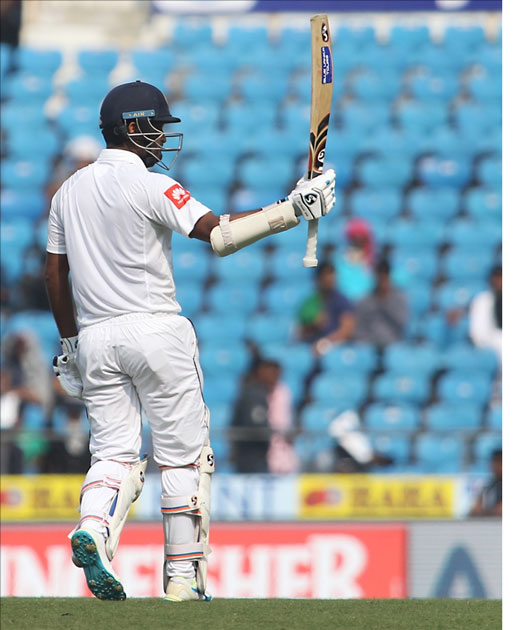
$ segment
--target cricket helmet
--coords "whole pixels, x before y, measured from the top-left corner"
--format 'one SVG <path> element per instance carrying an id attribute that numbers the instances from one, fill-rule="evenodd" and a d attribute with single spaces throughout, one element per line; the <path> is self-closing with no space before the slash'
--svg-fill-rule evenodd
<path id="1" fill-rule="evenodd" d="M 108 144 L 121 144 L 128 140 L 135 146 L 144 150 L 147 154 L 143 159 L 147 167 L 158 165 L 167 170 L 172 168 L 161 161 L 161 152 L 176 152 L 175 160 L 182 147 L 182 133 L 172 133 L 163 131 L 164 124 L 181 122 L 180 118 L 175 117 L 171 114 L 167 100 L 163 93 L 153 85 L 140 81 L 135 81 L 116 86 L 105 97 L 100 108 L 100 128 Z M 176 138 L 176 147 L 163 147 L 164 142 L 169 138 Z M 129 132 L 128 126 L 131 121 L 136 123 L 137 131 Z"/>

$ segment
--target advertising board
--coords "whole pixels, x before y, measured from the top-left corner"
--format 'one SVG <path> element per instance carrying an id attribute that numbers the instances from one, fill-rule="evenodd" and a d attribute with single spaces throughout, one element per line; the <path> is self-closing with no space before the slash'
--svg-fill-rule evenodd
<path id="1" fill-rule="evenodd" d="M 406 596 L 406 528 L 402 525 L 299 524 L 295 523 L 250 525 L 217 523 L 212 527 L 209 569 L 209 589 L 216 597 L 289 598 L 385 598 Z M 1 596 L 88 596 L 83 573 L 72 564 L 68 539 L 69 525 L 7 525 L 3 527 L 1 543 Z M 128 595 L 133 597 L 162 596 L 163 537 L 161 524 L 127 524 L 113 566 L 122 579 Z"/>

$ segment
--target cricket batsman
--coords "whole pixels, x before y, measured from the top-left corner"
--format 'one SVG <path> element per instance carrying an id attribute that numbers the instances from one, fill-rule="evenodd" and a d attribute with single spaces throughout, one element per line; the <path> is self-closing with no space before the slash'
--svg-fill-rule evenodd
<path id="1" fill-rule="evenodd" d="M 176 298 L 171 255 L 171 233 L 210 242 L 216 255 L 227 256 L 262 238 L 297 226 L 301 217 L 309 221 L 325 216 L 335 203 L 335 173 L 331 170 L 309 181 L 302 179 L 287 198 L 257 210 L 218 217 L 168 175 L 147 171 L 156 164 L 169 170 L 162 157 L 166 151 L 177 156 L 182 146 L 182 133 L 171 133 L 165 125 L 178 123 L 161 91 L 149 84 L 138 81 L 117 86 L 104 97 L 100 112 L 100 128 L 107 145 L 96 161 L 68 178 L 52 199 L 49 217 L 45 282 L 52 311 L 60 334 L 62 354 L 54 359 L 54 369 L 66 393 L 84 401 L 90 424 L 91 465 L 80 492 L 80 521 L 70 534 L 73 562 L 84 570 L 89 589 L 100 600 L 125 600 L 125 588 L 111 565 L 131 505 L 142 491 L 147 460 L 140 460 L 142 411 L 147 415 L 152 434 L 154 457 L 161 471 L 161 507 L 164 530 L 164 598 L 171 602 L 211 599 L 206 590 L 207 557 L 209 553 L 210 481 L 215 468 L 213 452 L 209 445 L 209 412 L 202 397 L 203 377 L 199 362 L 197 341 L 192 323 L 180 314 L 181 308 Z M 174 146 L 163 146 L 170 139 Z"/>

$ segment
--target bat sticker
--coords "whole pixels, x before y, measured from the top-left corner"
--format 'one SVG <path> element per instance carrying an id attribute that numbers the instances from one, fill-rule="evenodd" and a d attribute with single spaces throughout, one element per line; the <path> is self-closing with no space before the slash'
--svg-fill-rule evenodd
<path id="1" fill-rule="evenodd" d="M 325 155 L 325 149 L 326 145 L 330 114 L 329 113 L 321 120 L 316 133 L 311 132 L 310 137 L 310 149 L 308 161 L 308 172 L 312 172 L 319 174 L 322 172 Z"/>
<path id="2" fill-rule="evenodd" d="M 321 35 L 322 39 L 324 42 L 328 42 L 329 38 L 328 28 L 326 23 L 324 22 L 321 27 Z"/>
<path id="3" fill-rule="evenodd" d="M 331 52 L 329 46 L 321 46 L 322 71 L 322 84 L 327 84 L 332 83 L 333 78 L 332 75 L 332 65 Z"/>

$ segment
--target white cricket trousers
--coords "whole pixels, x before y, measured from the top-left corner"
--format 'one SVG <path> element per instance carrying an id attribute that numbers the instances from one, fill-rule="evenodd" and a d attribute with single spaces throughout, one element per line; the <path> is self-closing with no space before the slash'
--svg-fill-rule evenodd
<path id="1" fill-rule="evenodd" d="M 198 348 L 194 327 L 187 318 L 176 314 L 141 314 L 119 316 L 81 330 L 79 334 L 77 362 L 83 383 L 83 398 L 87 411 L 91 429 L 90 446 L 92 464 L 82 488 L 92 488 L 83 493 L 81 504 L 81 523 L 105 533 L 110 507 L 117 492 L 116 487 L 140 456 L 142 415 L 143 410 L 151 427 L 154 459 L 162 469 L 161 479 L 163 495 L 170 496 L 188 495 L 196 491 L 198 483 L 198 470 L 195 465 L 207 438 L 209 427 L 209 414 L 202 395 L 203 378 L 198 359 Z M 169 522 L 165 517 L 165 542 L 172 545 L 193 542 L 195 517 L 182 513 Z M 193 575 L 192 564 L 183 562 L 169 567 L 168 574 Z"/>

